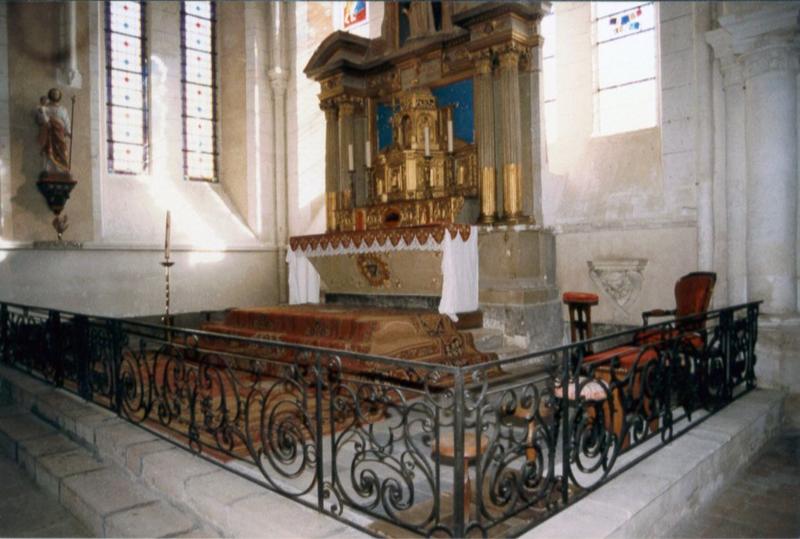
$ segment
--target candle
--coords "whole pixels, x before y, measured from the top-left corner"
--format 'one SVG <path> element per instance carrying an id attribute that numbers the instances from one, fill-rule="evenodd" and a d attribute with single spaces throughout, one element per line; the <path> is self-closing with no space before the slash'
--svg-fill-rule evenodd
<path id="1" fill-rule="evenodd" d="M 424 126 L 424 154 L 426 157 L 430 156 L 430 137 L 429 128 L 428 126 Z"/>
<path id="2" fill-rule="evenodd" d="M 452 120 L 448 119 L 447 127 L 448 139 L 448 153 L 453 153 L 453 144 L 454 146 L 453 137 L 453 124 Z"/>
<path id="3" fill-rule="evenodd" d="M 348 144 L 348 171 L 353 171 L 354 169 L 353 144 Z"/>
<path id="4" fill-rule="evenodd" d="M 165 241 L 165 259 L 169 260 L 170 254 L 170 243 L 171 221 L 171 214 L 168 210 L 166 216 Z"/>
<path id="5" fill-rule="evenodd" d="M 371 148 L 370 140 L 368 138 L 365 143 L 365 147 L 366 165 L 367 167 L 371 167 L 372 163 Z"/>

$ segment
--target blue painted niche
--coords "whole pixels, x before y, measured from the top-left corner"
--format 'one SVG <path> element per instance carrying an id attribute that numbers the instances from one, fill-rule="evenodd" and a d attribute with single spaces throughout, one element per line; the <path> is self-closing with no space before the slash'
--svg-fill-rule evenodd
<path id="1" fill-rule="evenodd" d="M 432 89 L 432 93 L 436 97 L 438 107 L 444 107 L 454 105 L 454 136 L 470 144 L 474 142 L 473 79 L 467 79 L 447 85 Z M 378 147 L 380 152 L 393 143 L 392 132 L 390 120 L 393 114 L 391 106 L 387 104 L 379 103 L 376 112 L 376 124 L 378 136 Z"/>

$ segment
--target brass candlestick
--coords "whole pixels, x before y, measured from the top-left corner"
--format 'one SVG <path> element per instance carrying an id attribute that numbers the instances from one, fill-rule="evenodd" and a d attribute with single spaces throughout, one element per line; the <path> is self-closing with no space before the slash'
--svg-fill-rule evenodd
<path id="1" fill-rule="evenodd" d="M 164 259 L 160 264 L 165 268 L 165 314 L 162 320 L 164 324 L 167 328 L 166 333 L 166 340 L 171 342 L 171 332 L 168 328 L 171 326 L 170 305 L 170 269 L 174 262 L 170 261 L 171 233 L 171 213 L 167 210 L 165 232 Z"/>
<path id="2" fill-rule="evenodd" d="M 174 264 L 174 262 L 169 260 L 169 257 L 159 263 L 165 268 L 165 313 L 162 319 L 164 325 L 168 327 L 171 326 L 170 305 L 170 269 Z M 171 335 L 169 330 L 167 330 L 167 340 L 171 340 Z"/>

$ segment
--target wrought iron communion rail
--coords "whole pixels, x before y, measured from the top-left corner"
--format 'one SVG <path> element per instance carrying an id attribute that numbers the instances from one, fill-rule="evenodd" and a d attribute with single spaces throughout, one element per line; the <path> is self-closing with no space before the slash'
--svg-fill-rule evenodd
<path id="1" fill-rule="evenodd" d="M 224 335 L 6 303 L 0 304 L 0 357 L 3 362 L 115 412 L 119 416 L 274 491 L 372 534 L 442 536 L 516 536 L 575 502 L 755 386 L 754 366 L 759 303 L 753 302 L 513 358 L 469 366 L 440 365 Z"/>

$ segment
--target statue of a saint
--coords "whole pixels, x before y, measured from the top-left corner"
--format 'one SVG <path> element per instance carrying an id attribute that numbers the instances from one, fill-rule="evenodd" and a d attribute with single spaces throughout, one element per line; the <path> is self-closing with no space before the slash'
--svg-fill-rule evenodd
<path id="1" fill-rule="evenodd" d="M 36 120 L 39 125 L 38 141 L 44 161 L 44 172 L 49 173 L 69 173 L 70 163 L 69 164 L 67 137 L 72 137 L 69 115 L 65 107 L 60 104 L 62 95 L 60 90 L 54 88 L 48 91 L 47 97 L 41 97 L 39 106 L 36 113 Z"/>
<path id="2" fill-rule="evenodd" d="M 409 20 L 409 37 L 412 38 L 425 36 L 435 31 L 435 24 L 431 2 L 427 1 L 416 0 L 410 2 L 409 7 L 404 11 Z"/>

